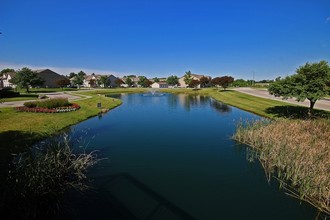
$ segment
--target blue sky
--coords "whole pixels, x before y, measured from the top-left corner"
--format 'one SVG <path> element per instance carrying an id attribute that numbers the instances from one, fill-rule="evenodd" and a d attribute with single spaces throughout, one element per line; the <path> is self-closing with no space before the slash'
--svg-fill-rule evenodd
<path id="1" fill-rule="evenodd" d="M 174 74 L 180 76 L 189 69 L 194 73 L 216 76 L 231 75 L 237 78 L 252 79 L 255 72 L 255 79 L 271 79 L 293 73 L 297 67 L 308 61 L 330 60 L 330 0 L 285 0 L 281 1 L 271 0 L 230 0 L 224 1 L 198 0 L 119 0 L 113 1 L 87 0 L 0 0 L 0 69 L 7 67 L 20 68 L 26 66 L 33 68 L 51 68 L 62 74 L 67 74 L 71 71 L 83 70 L 90 73 L 140 74 L 150 77 L 162 77 Z"/>

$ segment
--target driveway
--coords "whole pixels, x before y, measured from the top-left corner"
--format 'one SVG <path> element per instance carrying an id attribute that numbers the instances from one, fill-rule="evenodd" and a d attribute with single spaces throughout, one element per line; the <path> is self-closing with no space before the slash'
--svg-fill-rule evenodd
<path id="1" fill-rule="evenodd" d="M 74 101 L 83 99 L 90 98 L 90 96 L 81 95 L 85 97 L 83 97 L 75 95 L 70 92 L 65 92 L 67 93 L 61 92 L 56 92 L 54 93 L 41 93 L 39 94 L 45 95 L 50 98 L 66 98 L 70 101 Z M 24 103 L 30 101 L 37 101 L 35 100 L 26 100 L 22 101 L 4 102 L 0 103 L 0 108 L 11 107 L 16 107 L 23 106 Z"/>
<path id="2" fill-rule="evenodd" d="M 232 89 L 246 94 L 247 94 L 263 98 L 280 101 L 284 102 L 298 105 L 303 106 L 309 107 L 310 106 L 310 102 L 307 99 L 303 102 L 298 102 L 293 99 L 282 100 L 282 98 L 273 96 L 274 95 L 270 95 L 267 90 L 254 89 L 249 87 L 240 87 L 242 88 L 238 88 Z M 314 108 L 319 109 L 330 111 L 330 99 L 329 99 L 323 98 L 325 99 L 318 100 L 315 105 Z"/>

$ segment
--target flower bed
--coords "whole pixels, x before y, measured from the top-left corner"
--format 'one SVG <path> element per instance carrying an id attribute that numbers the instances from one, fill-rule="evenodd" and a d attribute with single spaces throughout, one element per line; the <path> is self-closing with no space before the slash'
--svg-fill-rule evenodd
<path id="1" fill-rule="evenodd" d="M 52 108 L 52 109 L 41 107 L 25 107 L 27 106 L 16 107 L 16 109 L 17 111 L 26 112 L 45 113 L 57 113 L 68 112 L 75 111 L 81 108 L 80 107 L 78 104 L 72 103 L 71 105 L 63 107 Z"/>

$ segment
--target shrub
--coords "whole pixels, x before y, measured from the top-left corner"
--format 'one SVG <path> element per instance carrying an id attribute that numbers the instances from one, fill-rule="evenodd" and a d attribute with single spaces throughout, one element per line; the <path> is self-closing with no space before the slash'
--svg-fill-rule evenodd
<path id="1" fill-rule="evenodd" d="M 6 98 L 17 97 L 21 94 L 18 92 L 13 91 L 11 88 L 2 88 L 4 89 L 0 89 L 0 98 Z"/>
<path id="2" fill-rule="evenodd" d="M 37 102 L 25 102 L 24 105 L 25 106 L 29 108 L 32 108 L 37 107 Z"/>
<path id="3" fill-rule="evenodd" d="M 69 99 L 61 98 L 53 98 L 55 99 L 51 99 L 40 101 L 28 102 L 24 103 L 24 106 L 32 108 L 32 107 L 36 107 L 52 109 L 54 108 L 70 106 L 71 105 L 68 100 Z"/>

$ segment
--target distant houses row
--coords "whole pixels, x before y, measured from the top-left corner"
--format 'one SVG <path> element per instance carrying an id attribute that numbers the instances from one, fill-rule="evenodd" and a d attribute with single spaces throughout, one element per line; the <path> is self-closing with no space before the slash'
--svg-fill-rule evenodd
<path id="1" fill-rule="evenodd" d="M 96 87 L 141 87 L 141 84 L 139 82 L 142 78 L 135 76 L 127 76 L 122 78 L 116 77 L 113 75 L 96 75 L 98 74 L 84 75 L 82 79 L 78 85 L 76 78 L 78 75 L 73 76 L 70 78 L 59 74 L 49 69 L 43 69 L 39 70 L 33 70 L 33 72 L 37 73 L 44 82 L 44 84 L 40 87 L 46 87 L 50 88 L 63 87 L 63 84 L 57 83 L 64 80 L 68 81 L 67 86 L 73 86 L 93 88 Z M 170 88 L 177 87 L 184 88 L 188 87 L 185 81 L 185 76 L 177 79 L 178 83 L 175 85 L 170 85 L 166 82 L 166 78 L 159 79 L 157 80 L 144 78 L 149 82 L 148 87 L 155 88 Z M 15 76 L 16 72 L 8 72 L 0 76 L 0 89 L 3 88 L 10 87 L 14 88 L 17 86 L 10 81 Z M 198 81 L 205 76 L 210 82 L 212 77 L 203 75 L 191 74 L 191 79 Z M 130 78 L 130 85 L 127 84 L 127 79 Z M 106 82 L 104 82 L 104 78 L 106 78 Z M 201 87 L 198 84 L 197 87 Z"/>
<path id="2" fill-rule="evenodd" d="M 51 88 L 58 87 L 60 86 L 56 83 L 60 80 L 66 79 L 66 77 L 55 72 L 49 69 L 41 69 L 39 70 L 34 70 L 34 72 L 38 74 L 40 78 L 44 81 L 43 87 L 47 87 Z M 16 74 L 16 72 L 7 72 L 0 76 L 0 88 L 4 88 L 9 87 L 15 88 L 17 86 L 11 82 L 11 80 Z"/>

